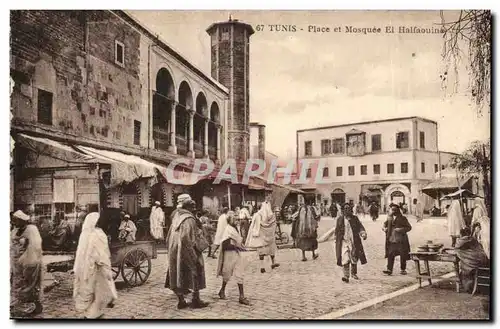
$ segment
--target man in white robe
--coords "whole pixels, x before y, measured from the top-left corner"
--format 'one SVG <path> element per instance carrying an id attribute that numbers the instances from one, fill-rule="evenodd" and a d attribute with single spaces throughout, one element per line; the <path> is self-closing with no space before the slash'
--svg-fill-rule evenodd
<path id="1" fill-rule="evenodd" d="M 246 245 L 248 248 L 257 249 L 261 263 L 261 273 L 265 273 L 264 258 L 266 256 L 270 256 L 272 265 L 271 264 L 271 269 L 275 269 L 281 265 L 275 262 L 275 256 L 277 249 L 276 241 L 275 237 L 277 225 L 276 221 L 276 217 L 273 212 L 269 201 L 267 201 L 262 203 L 260 210 L 254 214 L 249 230 L 246 241 Z"/>
<path id="2" fill-rule="evenodd" d="M 155 203 L 152 208 L 150 216 L 150 231 L 153 238 L 157 240 L 161 240 L 163 239 L 163 235 L 165 220 L 165 215 L 160 205 L 161 205 L 159 201 L 155 201 Z"/>
<path id="3" fill-rule="evenodd" d="M 222 238 L 227 225 L 228 225 L 227 220 L 227 214 L 229 210 L 226 206 L 222 211 L 222 214 L 219 216 L 217 226 L 215 237 L 213 243 L 215 246 L 215 248 L 212 254 L 212 258 L 217 258 L 215 255 L 222 241 L 221 240 Z"/>

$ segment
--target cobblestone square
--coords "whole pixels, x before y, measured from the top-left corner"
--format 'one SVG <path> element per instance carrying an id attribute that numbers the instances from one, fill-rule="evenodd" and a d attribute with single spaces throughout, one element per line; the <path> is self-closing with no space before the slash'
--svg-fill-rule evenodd
<path id="1" fill-rule="evenodd" d="M 310 258 L 306 263 L 301 261 L 300 249 L 280 249 L 277 255 L 277 259 L 281 266 L 273 271 L 268 267 L 266 273 L 260 274 L 260 262 L 254 251 L 245 254 L 248 264 L 245 281 L 245 293 L 251 302 L 251 307 L 238 304 L 238 291 L 235 282 L 229 282 L 227 289 L 227 300 L 218 300 L 217 293 L 222 281 L 215 274 L 217 259 L 205 259 L 207 288 L 201 292 L 201 298 L 211 303 L 208 308 L 196 310 L 176 310 L 177 300 L 174 294 L 164 287 L 166 254 L 161 254 L 153 263 L 152 274 L 143 286 L 132 288 L 123 288 L 123 283 L 117 280 L 119 299 L 114 308 L 107 311 L 105 318 L 146 319 L 301 319 L 314 318 L 376 297 L 415 283 L 413 262 L 408 262 L 408 276 L 402 276 L 396 271 L 392 277 L 383 276 L 382 271 L 387 263 L 384 257 L 384 234 L 380 228 L 386 216 L 382 216 L 374 223 L 367 217 L 362 220 L 369 236 L 364 244 L 369 263 L 359 267 L 359 281 L 353 280 L 347 284 L 341 282 L 342 270 L 336 264 L 333 241 L 321 243 L 319 249 L 320 257 L 314 261 Z M 69 318 L 76 317 L 71 296 L 72 290 L 72 278 L 65 273 L 62 284 L 45 295 L 44 304 L 45 309 L 42 318 Z M 429 218 L 418 224 L 411 215 L 409 219 L 413 228 L 409 235 L 412 249 L 428 240 L 450 244 L 446 231 L 445 218 Z M 452 271 L 452 265 L 444 264 L 432 264 L 431 270 L 438 275 Z M 320 236 L 334 225 L 335 221 L 330 218 L 323 218 L 318 232 Z M 397 258 L 395 268 L 399 266 Z"/>

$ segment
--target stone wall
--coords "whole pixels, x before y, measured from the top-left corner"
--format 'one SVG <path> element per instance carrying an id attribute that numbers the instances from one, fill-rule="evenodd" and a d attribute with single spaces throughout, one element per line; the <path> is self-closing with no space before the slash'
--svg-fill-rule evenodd
<path id="1" fill-rule="evenodd" d="M 11 11 L 11 75 L 15 82 L 12 98 L 12 107 L 14 111 L 14 122 L 44 126 L 38 122 L 38 93 L 42 90 L 52 93 L 52 124 L 44 124 L 48 128 L 98 141 L 106 141 L 124 145 L 134 145 L 134 120 L 141 122 L 141 135 L 147 134 L 147 113 L 141 114 L 141 91 L 143 87 L 139 78 L 139 50 L 140 34 L 108 11 L 23 11 Z M 125 62 L 123 67 L 115 63 L 115 40 L 122 42 L 125 47 L 124 55 Z"/>

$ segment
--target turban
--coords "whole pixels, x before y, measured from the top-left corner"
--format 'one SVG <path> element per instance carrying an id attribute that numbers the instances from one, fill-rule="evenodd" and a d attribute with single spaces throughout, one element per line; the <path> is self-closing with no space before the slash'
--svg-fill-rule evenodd
<path id="1" fill-rule="evenodd" d="M 30 220 L 30 217 L 23 212 L 24 211 L 18 210 L 15 213 L 14 211 L 13 217 L 14 217 L 27 222 Z"/>
<path id="2" fill-rule="evenodd" d="M 178 196 L 177 201 L 178 204 L 182 204 L 186 202 L 187 201 L 192 201 L 192 199 L 189 194 L 182 194 Z"/>

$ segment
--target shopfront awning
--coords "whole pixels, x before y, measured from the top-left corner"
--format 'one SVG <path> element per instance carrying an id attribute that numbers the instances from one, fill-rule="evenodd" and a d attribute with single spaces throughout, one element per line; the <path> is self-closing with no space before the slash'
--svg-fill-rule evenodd
<path id="1" fill-rule="evenodd" d="M 272 189 L 262 185 L 249 183 L 248 185 L 248 189 L 250 190 L 261 191 L 265 190 L 266 191 L 272 191 Z"/>
<path id="2" fill-rule="evenodd" d="M 97 162 L 95 158 L 89 155 L 83 153 L 68 145 L 46 138 L 32 136 L 24 134 L 18 134 L 16 140 L 15 147 L 22 147 L 38 155 L 46 156 L 69 163 L 90 163 Z"/>
<path id="3" fill-rule="evenodd" d="M 443 190 L 450 189 L 450 190 L 462 188 L 472 177 L 468 177 L 465 179 L 460 179 L 458 183 L 456 177 L 442 177 L 432 182 L 423 188 L 422 187 L 422 191 L 426 192 L 427 191 L 429 192 L 435 190 Z"/>
<path id="4" fill-rule="evenodd" d="M 151 182 L 153 185 L 160 174 L 167 182 L 177 185 L 193 185 L 205 177 L 201 175 L 177 169 L 173 169 L 142 158 L 138 156 L 125 154 L 120 152 L 104 150 L 86 146 L 65 144 L 48 138 L 36 137 L 24 134 L 19 134 L 17 140 L 18 145 L 38 154 L 47 156 L 70 163 L 88 164 L 90 163 L 109 164 L 111 167 L 111 182 L 110 186 L 115 186 L 124 183 L 128 183 L 140 178 L 152 178 Z"/>
<path id="5" fill-rule="evenodd" d="M 470 191 L 466 189 L 461 189 L 457 191 L 446 195 L 441 198 L 440 200 L 447 200 L 464 198 L 468 198 L 470 199 L 478 197 L 478 196 L 474 194 Z"/>
<path id="6" fill-rule="evenodd" d="M 138 156 L 125 154 L 120 152 L 110 151 L 97 149 L 85 146 L 74 146 L 79 150 L 98 159 L 103 162 L 111 164 L 111 186 L 133 181 L 140 178 L 154 178 L 160 175 L 169 183 L 180 185 L 193 185 L 204 178 L 198 174 L 170 168 L 144 159 Z M 155 184 L 154 179 L 151 184 Z"/>

